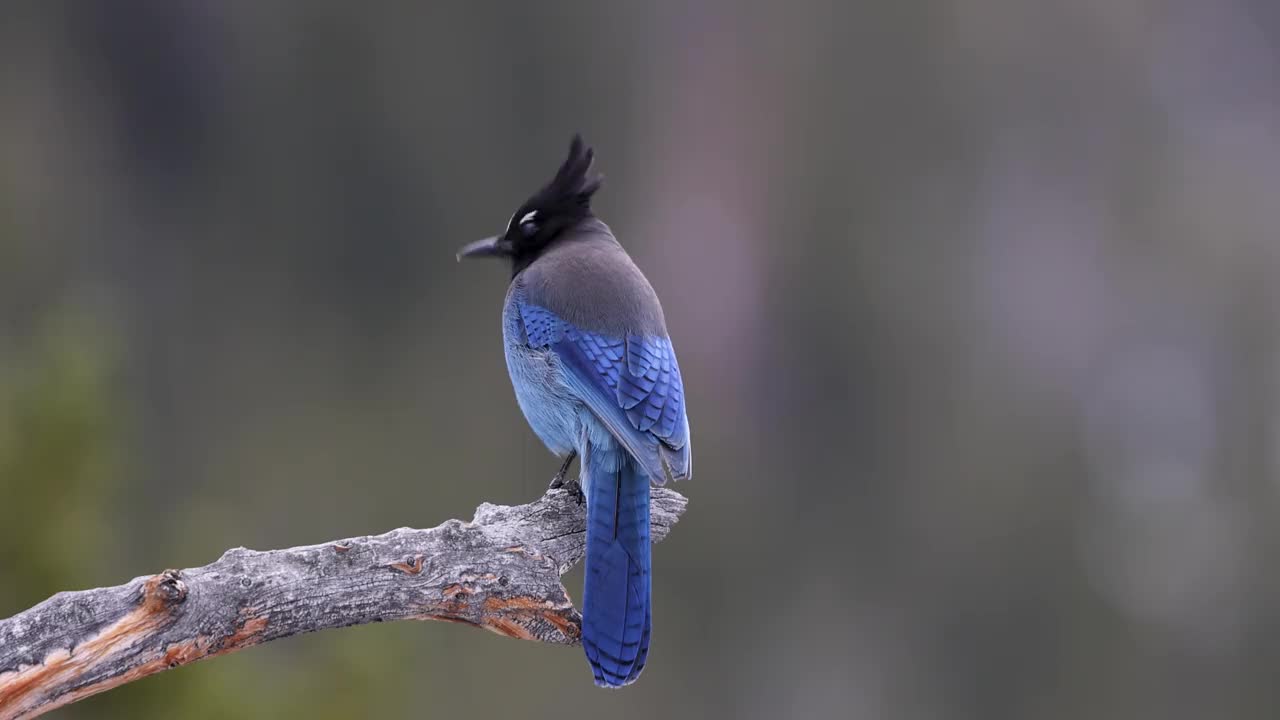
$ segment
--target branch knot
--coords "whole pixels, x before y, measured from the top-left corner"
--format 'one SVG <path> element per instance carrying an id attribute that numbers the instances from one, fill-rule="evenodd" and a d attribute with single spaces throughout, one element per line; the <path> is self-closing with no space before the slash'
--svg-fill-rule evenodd
<path id="1" fill-rule="evenodd" d="M 155 612 L 167 609 L 184 602 L 189 592 L 186 583 L 182 580 L 181 571 L 174 569 L 169 569 L 150 578 L 144 583 L 143 592 L 143 608 L 148 611 Z"/>

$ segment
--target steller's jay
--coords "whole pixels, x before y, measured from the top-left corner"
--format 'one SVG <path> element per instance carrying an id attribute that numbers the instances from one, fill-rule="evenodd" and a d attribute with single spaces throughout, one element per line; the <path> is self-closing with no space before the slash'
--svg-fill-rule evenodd
<path id="1" fill-rule="evenodd" d="M 457 257 L 491 256 L 510 259 L 513 270 L 501 316 L 506 361 L 518 403 L 531 427 L 552 453 L 566 458 L 552 486 L 560 485 L 575 455 L 580 457 L 580 484 L 587 501 L 586 575 L 583 596 L 582 642 L 597 685 L 616 688 L 634 682 L 645 665 L 651 633 L 650 482 L 687 479 L 691 472 L 691 448 L 680 373 L 659 300 L 651 286 L 606 225 L 592 214 L 590 202 L 603 178 L 591 172 L 594 153 L 575 134 L 566 159 L 552 180 L 516 210 L 503 234 L 465 245 Z"/>

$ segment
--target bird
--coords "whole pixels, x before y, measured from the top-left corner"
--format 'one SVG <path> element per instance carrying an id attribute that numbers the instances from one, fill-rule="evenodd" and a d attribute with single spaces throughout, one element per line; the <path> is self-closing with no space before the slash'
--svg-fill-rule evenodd
<path id="1" fill-rule="evenodd" d="M 594 171 L 594 151 L 575 133 L 566 157 L 551 180 L 518 207 L 501 234 L 460 247 L 456 258 L 490 257 L 508 260 L 512 271 L 501 314 L 505 359 L 517 402 L 532 430 L 553 454 L 565 459 L 551 487 L 566 485 L 565 476 L 575 456 L 579 459 L 578 484 L 587 509 L 585 578 L 583 593 L 581 639 L 596 686 L 618 688 L 636 681 L 647 662 L 652 627 L 650 513 L 650 485 L 691 477 L 692 457 L 683 383 L 661 305 L 653 287 L 590 204 L 604 178 Z"/>

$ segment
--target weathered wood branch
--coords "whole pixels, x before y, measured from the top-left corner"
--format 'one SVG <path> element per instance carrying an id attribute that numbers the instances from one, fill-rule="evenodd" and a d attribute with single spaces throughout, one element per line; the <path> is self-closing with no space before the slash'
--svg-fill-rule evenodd
<path id="1" fill-rule="evenodd" d="M 28 718 L 163 670 L 281 638 L 322 629 L 393 620 L 445 620 L 469 624 L 512 637 L 571 645 L 579 641 L 580 619 L 559 578 L 584 557 L 585 509 L 569 490 L 551 490 L 535 502 L 513 507 L 482 504 L 471 522 L 452 520 L 428 531 L 402 528 L 381 535 L 351 538 L 310 546 L 268 551 L 230 550 L 211 565 L 136 578 L 125 585 L 59 594 L 0 623 L 0 720 Z M 686 499 L 671 490 L 653 488 L 651 529 L 654 542 L 663 538 L 685 509 Z"/>

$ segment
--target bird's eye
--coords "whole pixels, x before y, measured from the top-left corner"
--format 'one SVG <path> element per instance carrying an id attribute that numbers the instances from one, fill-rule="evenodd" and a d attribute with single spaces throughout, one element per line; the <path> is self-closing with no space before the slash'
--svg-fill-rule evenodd
<path id="1" fill-rule="evenodd" d="M 523 234 L 527 237 L 531 237 L 537 233 L 538 227 L 536 221 L 537 211 L 530 211 L 523 216 L 520 221 L 520 227 Z"/>

